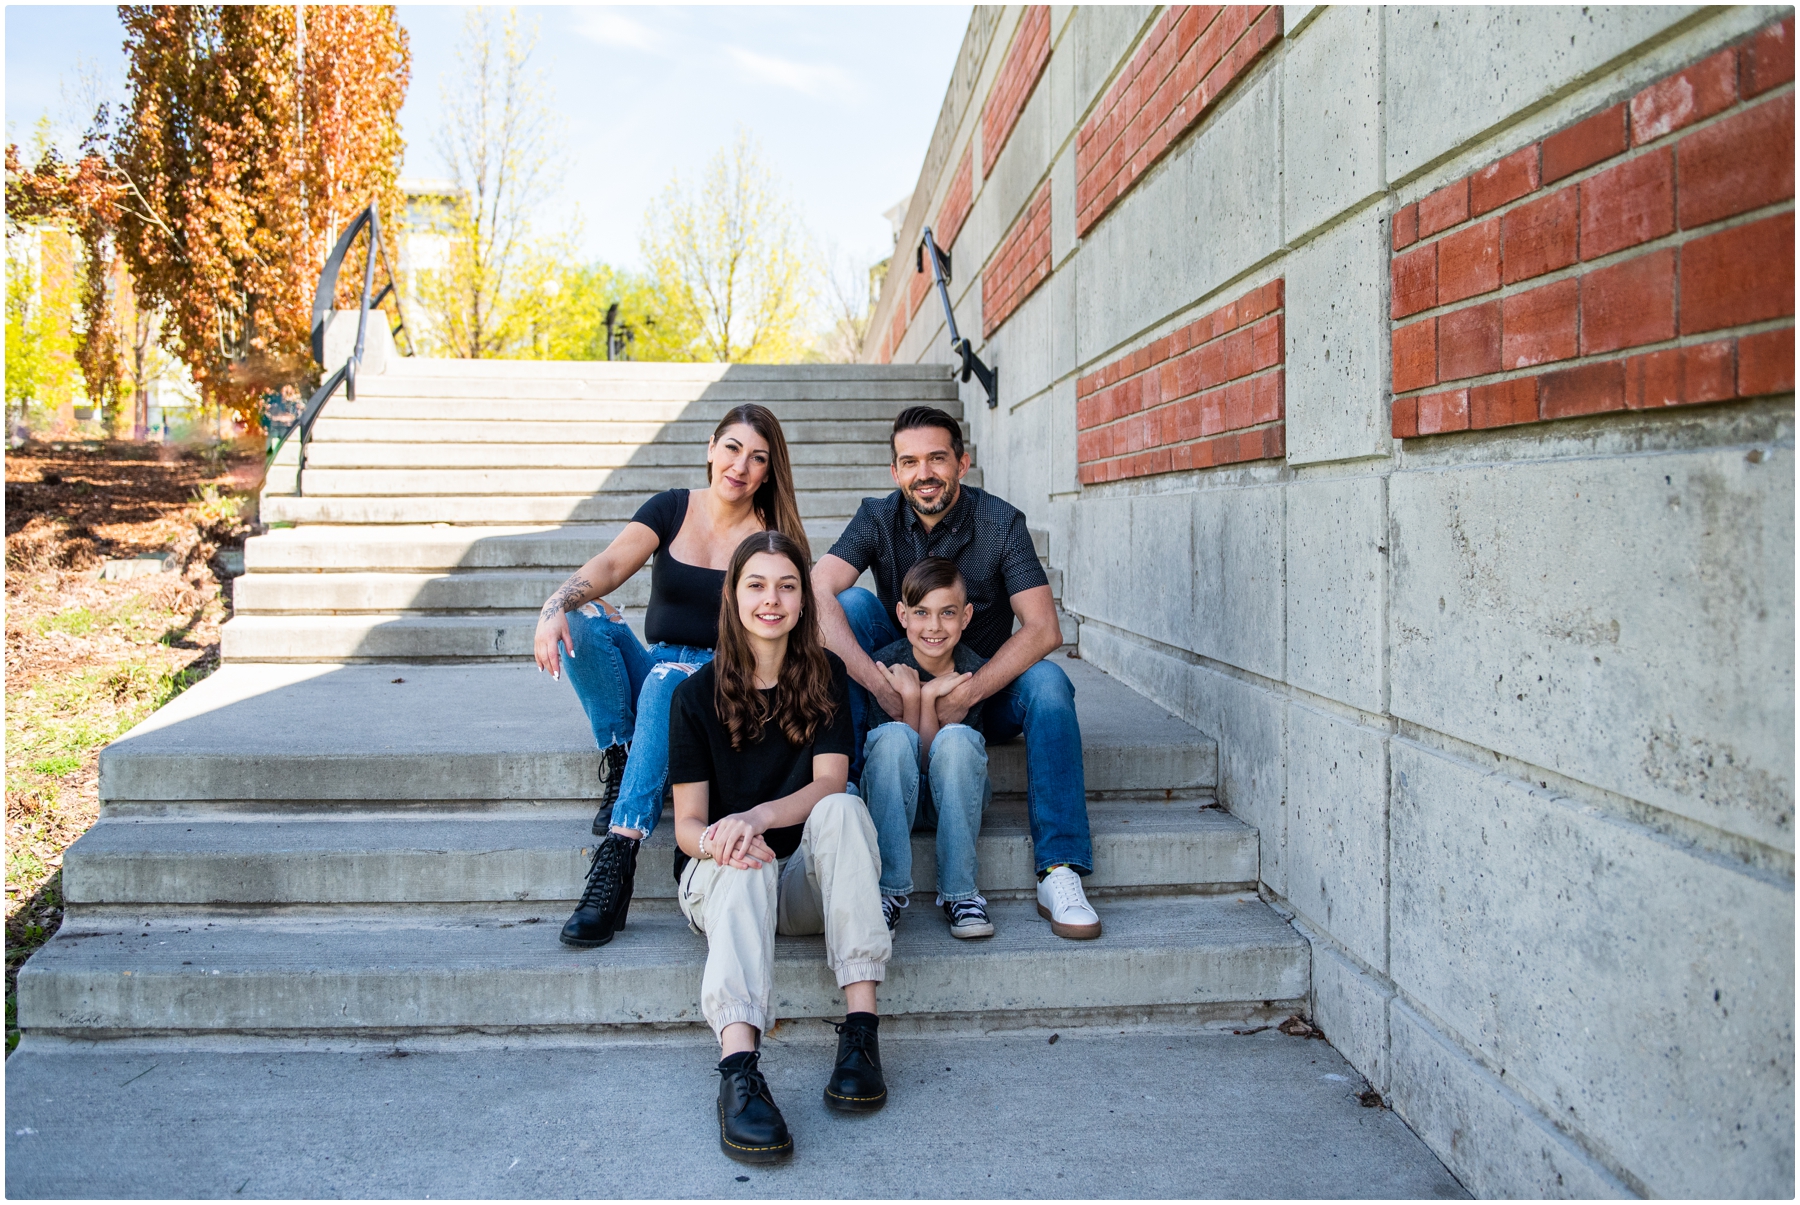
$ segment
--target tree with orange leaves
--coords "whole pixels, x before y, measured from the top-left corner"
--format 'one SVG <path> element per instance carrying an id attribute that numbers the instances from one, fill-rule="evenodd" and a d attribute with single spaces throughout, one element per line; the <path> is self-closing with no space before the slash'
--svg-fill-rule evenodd
<path id="1" fill-rule="evenodd" d="M 120 240 L 141 300 L 166 311 L 177 350 L 212 402 L 249 414 L 270 386 L 307 377 L 310 308 L 319 273 L 338 231 L 372 201 L 391 231 L 402 214 L 397 178 L 403 144 L 397 122 L 410 72 L 407 39 L 391 6 L 160 5 L 122 8 L 131 96 L 113 162 L 122 188 Z M 339 304 L 361 283 L 361 262 L 344 265 Z"/>

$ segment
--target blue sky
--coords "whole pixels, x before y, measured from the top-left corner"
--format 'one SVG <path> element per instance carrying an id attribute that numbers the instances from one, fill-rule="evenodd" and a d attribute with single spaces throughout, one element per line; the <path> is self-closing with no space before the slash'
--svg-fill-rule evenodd
<path id="1" fill-rule="evenodd" d="M 674 171 L 691 180 L 741 123 L 751 130 L 815 236 L 870 262 L 886 254 L 892 239 L 883 212 L 910 191 L 925 153 L 970 12 L 969 5 L 891 7 L 829 6 L 791 8 L 522 7 L 520 13 L 540 27 L 534 64 L 542 68 L 552 107 L 562 122 L 562 187 L 541 211 L 545 229 L 569 225 L 578 213 L 585 254 L 635 266 L 642 215 Z M 25 140 L 45 112 L 66 136 L 78 133 L 87 106 L 82 64 L 115 94 L 123 90 L 121 31 L 111 5 L 6 6 L 6 121 L 9 140 Z M 399 12 L 412 41 L 413 77 L 402 119 L 409 176 L 445 176 L 434 143 L 443 84 L 453 78 L 464 7 L 406 5 Z"/>

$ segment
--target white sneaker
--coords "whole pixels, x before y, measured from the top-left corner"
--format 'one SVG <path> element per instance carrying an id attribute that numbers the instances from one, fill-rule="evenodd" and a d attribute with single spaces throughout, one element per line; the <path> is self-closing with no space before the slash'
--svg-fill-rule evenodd
<path id="1" fill-rule="evenodd" d="M 1052 869 L 1037 885 L 1037 912 L 1050 921 L 1053 933 L 1063 938 L 1082 940 L 1097 938 L 1101 933 L 1101 924 L 1096 912 L 1087 901 L 1079 875 L 1066 865 Z"/>

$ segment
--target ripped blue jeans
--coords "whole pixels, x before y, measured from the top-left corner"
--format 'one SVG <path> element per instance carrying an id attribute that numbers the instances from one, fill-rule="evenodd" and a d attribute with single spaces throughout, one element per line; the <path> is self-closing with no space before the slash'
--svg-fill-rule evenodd
<path id="1" fill-rule="evenodd" d="M 669 719 L 673 692 L 687 677 L 712 660 L 714 650 L 659 643 L 646 650 L 625 621 L 610 619 L 592 602 L 566 615 L 574 650 L 564 649 L 564 671 L 590 721 L 598 747 L 630 743 L 630 755 L 610 823 L 637 830 L 647 837 L 659 820 L 668 771 Z"/>

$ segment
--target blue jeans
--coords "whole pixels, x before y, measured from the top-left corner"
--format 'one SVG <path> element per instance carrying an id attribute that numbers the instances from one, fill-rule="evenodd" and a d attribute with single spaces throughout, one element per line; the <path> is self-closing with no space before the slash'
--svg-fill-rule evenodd
<path id="1" fill-rule="evenodd" d="M 947 725 L 935 736 L 923 784 L 920 769 L 920 734 L 905 723 L 888 721 L 867 734 L 861 794 L 876 828 L 881 859 L 880 891 L 885 895 L 909 895 L 913 890 L 911 833 L 915 827 L 936 830 L 937 890 L 942 901 L 964 900 L 978 895 L 976 842 L 985 810 L 991 798 L 985 741 L 978 732 L 964 724 Z"/>
<path id="2" fill-rule="evenodd" d="M 1079 724 L 1075 709 L 1073 685 L 1060 667 L 1047 660 L 1038 662 L 982 704 L 982 722 L 989 745 L 1004 743 L 1023 733 L 1026 744 L 1029 818 L 1037 872 L 1057 864 L 1066 864 L 1084 876 L 1092 872 L 1092 852 L 1085 794 L 1085 779 Z M 860 647 L 869 654 L 902 637 L 893 617 L 872 592 L 854 586 L 837 596 Z M 863 690 L 851 690 L 852 714 L 859 735 L 887 719 Z"/>
<path id="3" fill-rule="evenodd" d="M 659 643 L 646 650 L 624 620 L 608 619 L 596 604 L 590 603 L 566 615 L 575 649 L 564 649 L 564 671 L 587 715 L 599 748 L 628 743 L 632 747 L 610 823 L 638 830 L 647 838 L 660 816 L 668 771 L 669 717 L 673 692 L 687 677 L 714 658 L 713 650 Z"/>

